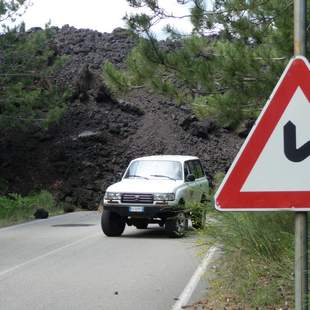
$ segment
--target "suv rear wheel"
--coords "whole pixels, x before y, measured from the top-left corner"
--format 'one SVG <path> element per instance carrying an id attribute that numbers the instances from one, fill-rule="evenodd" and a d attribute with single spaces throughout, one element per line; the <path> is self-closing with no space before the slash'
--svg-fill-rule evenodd
<path id="1" fill-rule="evenodd" d="M 101 226 L 103 231 L 105 235 L 110 236 L 119 236 L 123 233 L 126 224 L 124 219 L 116 213 L 108 210 L 103 210 L 102 216 L 101 219 Z"/>
<path id="2" fill-rule="evenodd" d="M 183 237 L 188 226 L 188 220 L 185 215 L 184 212 L 179 212 L 176 216 L 168 219 L 167 220 L 165 224 L 165 229 L 169 236 L 174 238 L 178 238 Z"/>

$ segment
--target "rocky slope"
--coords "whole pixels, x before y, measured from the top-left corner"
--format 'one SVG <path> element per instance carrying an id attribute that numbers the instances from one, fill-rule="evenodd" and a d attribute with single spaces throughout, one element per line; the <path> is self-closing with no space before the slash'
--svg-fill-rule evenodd
<path id="1" fill-rule="evenodd" d="M 119 29 L 110 34 L 87 30 L 79 30 L 65 25 L 62 29 L 54 28 L 56 34 L 53 46 L 57 54 L 70 56 L 68 61 L 56 77 L 56 83 L 68 85 L 74 88 L 74 94 L 68 110 L 62 119 L 46 131 L 34 126 L 26 132 L 15 131 L 3 133 L 0 138 L 0 177 L 6 180 L 6 186 L 2 186 L 2 192 L 17 192 L 25 194 L 31 191 L 46 188 L 55 192 L 58 198 L 67 202 L 77 204 L 84 208 L 95 209 L 106 187 L 116 179 L 131 160 L 138 156 L 158 154 L 185 154 L 196 155 L 201 158 L 209 176 L 212 177 L 216 171 L 227 169 L 242 143 L 242 139 L 225 129 L 217 128 L 212 120 L 198 121 L 187 107 L 178 107 L 168 100 L 143 89 L 136 89 L 126 97 L 126 101 L 113 99 L 105 87 L 101 78 L 101 68 L 105 60 L 109 60 L 121 67 L 127 54 L 135 43 L 125 30 Z"/>

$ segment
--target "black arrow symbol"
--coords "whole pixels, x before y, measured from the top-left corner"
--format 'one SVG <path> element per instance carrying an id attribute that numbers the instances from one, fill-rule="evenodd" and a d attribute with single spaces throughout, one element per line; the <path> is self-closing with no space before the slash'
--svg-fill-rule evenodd
<path id="1" fill-rule="evenodd" d="M 296 149 L 296 126 L 290 121 L 288 121 L 284 127 L 283 129 L 284 133 L 284 152 L 287 158 L 288 159 L 293 162 L 300 162 L 304 160 L 309 156 L 310 156 L 310 141 L 307 142 L 300 147 Z"/>

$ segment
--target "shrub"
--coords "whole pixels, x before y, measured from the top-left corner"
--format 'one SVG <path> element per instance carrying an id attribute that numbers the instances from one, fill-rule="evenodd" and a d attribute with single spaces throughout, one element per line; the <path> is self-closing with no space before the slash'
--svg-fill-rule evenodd
<path id="1" fill-rule="evenodd" d="M 11 194 L 8 196 L 0 196 L 0 226 L 5 226 L 11 224 L 20 222 L 34 218 L 33 215 L 38 208 L 43 208 L 51 214 L 59 213 L 59 209 L 56 204 L 52 194 L 46 191 L 42 191 L 39 193 L 23 197 L 17 194 Z"/>
<path id="2" fill-rule="evenodd" d="M 207 244 L 208 246 L 215 243 L 221 245 L 223 250 L 223 255 L 219 263 L 217 275 L 211 284 L 213 288 L 211 295 L 216 296 L 217 300 L 222 294 L 233 296 L 237 301 L 243 305 L 250 305 L 251 309 L 270 306 L 284 306 L 292 302 L 293 290 L 294 244 L 294 214 L 286 212 L 281 213 L 271 212 L 218 212 L 212 207 L 207 214 L 211 214 L 204 232 L 206 236 L 203 242 Z M 220 175 L 215 178 L 217 184 L 219 183 Z"/>

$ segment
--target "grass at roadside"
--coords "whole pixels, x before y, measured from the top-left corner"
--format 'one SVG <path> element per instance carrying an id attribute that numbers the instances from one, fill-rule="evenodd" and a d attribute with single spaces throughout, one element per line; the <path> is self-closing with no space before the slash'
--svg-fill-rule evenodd
<path id="1" fill-rule="evenodd" d="M 293 214 L 241 213 L 222 213 L 217 215 L 215 221 L 208 224 L 205 233 L 209 244 L 214 243 L 221 244 L 223 248 L 223 256 L 217 264 L 216 275 L 211 283 L 211 289 L 208 298 L 221 302 L 230 299 L 230 303 L 234 302 L 242 309 L 247 309 L 246 305 L 251 309 L 292 309 L 293 289 L 294 252 L 293 241 Z"/>
<path id="2" fill-rule="evenodd" d="M 216 244 L 221 246 L 223 250 L 222 258 L 216 264 L 210 285 L 206 303 L 202 309 L 293 309 L 294 249 L 294 214 L 286 212 L 277 213 L 273 212 L 217 212 L 210 203 L 209 208 L 209 219 L 205 229 L 202 233 L 202 242 L 208 246 Z"/>
<path id="3" fill-rule="evenodd" d="M 63 208 L 57 205 L 51 193 L 44 191 L 39 192 L 39 193 L 23 197 L 17 194 L 11 194 L 8 196 L 0 196 L 0 227 L 3 227 L 18 223 L 24 222 L 29 220 L 34 219 L 33 215 L 37 208 L 43 208 L 49 212 L 49 215 L 55 215 L 63 213 Z"/>

